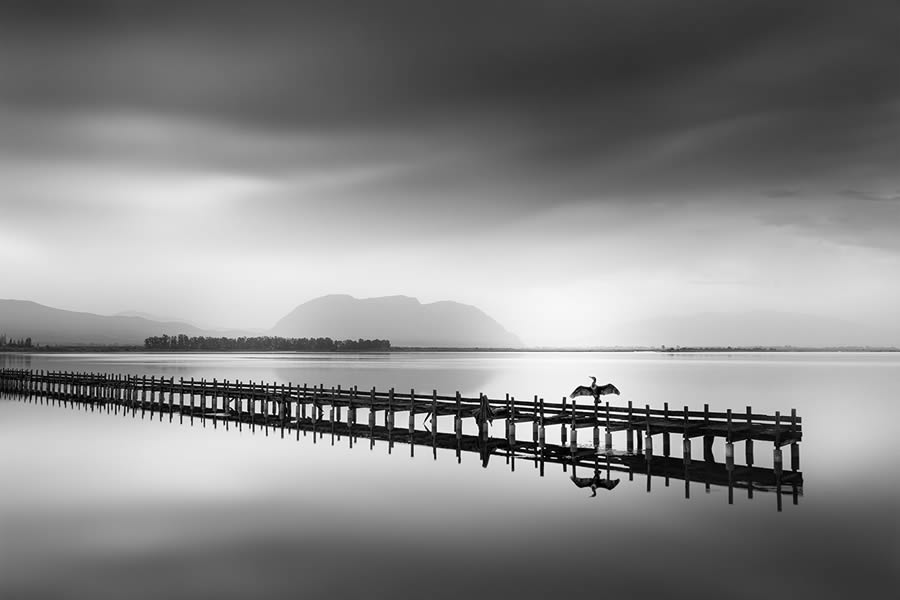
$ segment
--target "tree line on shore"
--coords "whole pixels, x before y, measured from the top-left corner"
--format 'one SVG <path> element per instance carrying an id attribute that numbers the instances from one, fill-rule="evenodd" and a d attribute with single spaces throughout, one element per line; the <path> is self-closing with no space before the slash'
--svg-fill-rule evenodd
<path id="1" fill-rule="evenodd" d="M 179 335 L 165 335 L 145 338 L 144 347 L 149 350 L 163 350 L 180 351 L 197 350 L 220 351 L 240 350 L 251 351 L 315 351 L 319 352 L 336 351 L 356 351 L 389 350 L 391 346 L 389 340 L 374 339 L 342 340 L 334 340 L 330 337 L 308 338 L 287 338 L 274 336 L 242 337 L 231 338 L 227 337 L 195 336 Z"/>
<path id="2" fill-rule="evenodd" d="M 33 346 L 31 337 L 16 339 L 8 338 L 6 334 L 0 334 L 0 347 L 21 348 L 30 348 Z"/>

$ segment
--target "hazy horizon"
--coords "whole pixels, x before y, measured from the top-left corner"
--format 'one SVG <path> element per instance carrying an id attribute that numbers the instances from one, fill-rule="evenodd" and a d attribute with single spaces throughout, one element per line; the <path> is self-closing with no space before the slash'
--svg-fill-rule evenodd
<path id="1" fill-rule="evenodd" d="M 576 346 L 596 338 L 629 345 L 644 324 L 676 320 L 688 327 L 696 315 L 730 313 L 727 346 L 759 330 L 753 314 L 797 315 L 798 331 L 831 334 L 834 344 L 898 344 L 900 293 L 900 57 L 897 3 L 878 1 L 849 7 L 839 2 L 699 2 L 686 7 L 666 2 L 546 3 L 459 2 L 438 6 L 395 0 L 377 4 L 188 2 L 171 5 L 96 1 L 8 3 L 0 8 L 0 244 L 1 296 L 31 300 L 53 307 L 110 315 L 130 310 L 178 317 L 208 327 L 267 329 L 300 303 L 325 294 L 347 293 L 359 298 L 403 294 L 428 302 L 450 300 L 477 306 L 531 346 Z"/>
<path id="2" fill-rule="evenodd" d="M 262 336 L 349 339 L 388 339 L 396 347 L 568 349 L 710 347 L 727 348 L 771 347 L 826 348 L 849 347 L 897 348 L 900 337 L 895 328 L 865 329 L 852 322 L 770 311 L 739 313 L 705 313 L 681 317 L 661 317 L 640 322 L 622 323 L 601 335 L 586 336 L 568 344 L 547 344 L 522 342 L 516 332 L 504 331 L 503 325 L 482 311 L 468 312 L 467 305 L 451 302 L 461 308 L 448 313 L 446 307 L 428 317 L 421 310 L 446 306 L 449 302 L 421 303 L 416 298 L 405 296 L 358 298 L 344 294 L 331 294 L 300 305 L 270 327 L 254 329 L 196 323 L 173 315 L 162 316 L 138 311 L 124 311 L 111 315 L 65 311 L 61 308 L 37 304 L 38 310 L 24 309 L 34 302 L 0 298 L 0 334 L 13 339 L 30 337 L 40 346 L 115 344 L 136 345 L 151 335 Z M 156 323 L 141 333 L 131 324 L 112 322 L 121 317 L 136 317 Z M 294 323 L 286 328 L 281 324 L 286 321 Z M 96 322 L 97 315 L 106 321 Z M 78 317 L 86 314 L 87 322 Z"/>

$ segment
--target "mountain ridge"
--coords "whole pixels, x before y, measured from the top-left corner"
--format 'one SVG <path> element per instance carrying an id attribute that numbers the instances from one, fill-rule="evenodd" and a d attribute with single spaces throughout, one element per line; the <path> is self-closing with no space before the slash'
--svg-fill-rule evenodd
<path id="1" fill-rule="evenodd" d="M 160 322 L 137 316 L 108 316 L 80 311 L 73 311 L 46 306 L 30 300 L 0 299 L 0 331 L 10 337 L 31 337 L 35 344 L 52 345 L 78 344 L 93 345 L 141 345 L 146 337 L 168 333 L 183 333 L 189 335 L 206 335 L 210 333 L 188 323 L 176 322 Z"/>
<path id="2" fill-rule="evenodd" d="M 250 336 L 265 334 L 289 337 L 330 337 L 334 339 L 386 339 L 396 346 L 446 347 L 487 347 L 522 348 L 522 342 L 477 307 L 447 300 L 424 304 L 414 297 L 400 295 L 361 299 L 345 294 L 332 294 L 313 299 L 300 305 L 281 319 L 268 332 L 237 330 L 207 330 L 185 321 L 158 321 L 134 314 L 102 315 L 81 311 L 73 311 L 47 306 L 30 300 L 0 299 L 0 333 L 13 339 L 30 337 L 35 345 L 120 345 L 125 346 L 142 345 L 147 337 L 183 334 L 190 336 L 229 337 Z M 289 317 L 303 308 L 313 325 L 305 327 L 306 333 L 284 332 L 286 328 L 298 329 L 295 321 L 291 327 Z M 363 303 L 369 311 L 358 311 L 358 303 Z"/>
<path id="3" fill-rule="evenodd" d="M 424 347 L 522 347 L 522 341 L 477 307 L 449 300 L 425 303 L 411 296 L 400 295 L 365 298 L 356 298 L 347 294 L 331 294 L 312 299 L 299 305 L 277 322 L 269 332 L 288 337 L 319 337 L 324 336 L 345 338 L 389 339 L 394 346 Z"/>

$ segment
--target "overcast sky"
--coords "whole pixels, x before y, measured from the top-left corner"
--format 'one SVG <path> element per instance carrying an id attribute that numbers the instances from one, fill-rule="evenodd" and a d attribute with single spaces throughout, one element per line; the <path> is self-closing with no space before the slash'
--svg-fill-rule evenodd
<path id="1" fill-rule="evenodd" d="M 478 305 L 530 344 L 627 343 L 627 339 L 603 339 L 603 332 L 667 315 L 771 310 L 851 320 L 874 329 L 900 316 L 900 1 L 828 2 L 590 0 L 285 2 L 19 1 L 0 4 L 0 297 L 28 299 L 62 308 L 108 313 L 134 309 L 231 327 L 268 327 L 302 301 L 330 292 L 366 296 L 406 294 L 428 301 L 449 299 Z"/>

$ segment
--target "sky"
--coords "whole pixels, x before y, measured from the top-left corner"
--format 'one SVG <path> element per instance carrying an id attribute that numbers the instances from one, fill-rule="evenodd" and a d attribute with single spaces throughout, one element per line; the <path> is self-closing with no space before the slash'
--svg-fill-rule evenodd
<path id="1" fill-rule="evenodd" d="M 0 6 L 0 297 L 26 299 L 61 308 L 111 314 L 130 309 L 183 318 L 208 326 L 267 328 L 298 304 L 323 294 L 347 293 L 360 297 L 403 294 L 425 301 L 452 300 L 477 305 L 531 345 L 628 344 L 649 322 L 710 313 L 732 314 L 738 326 L 747 314 L 780 313 L 858 324 L 877 343 L 900 343 L 900 190 L 900 2 L 592 0 L 305 2 L 11 0 Z M 835 344 L 850 341 L 835 329 Z"/>

